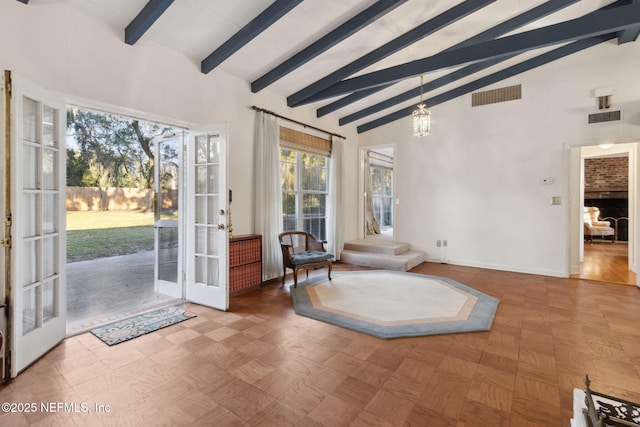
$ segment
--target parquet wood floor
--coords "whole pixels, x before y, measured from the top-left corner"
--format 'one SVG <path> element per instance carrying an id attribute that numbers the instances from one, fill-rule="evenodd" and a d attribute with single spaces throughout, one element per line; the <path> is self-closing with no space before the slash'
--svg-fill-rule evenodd
<path id="1" fill-rule="evenodd" d="M 590 374 L 592 389 L 640 403 L 640 288 L 446 265 L 425 263 L 412 270 L 418 273 L 446 276 L 500 299 L 492 331 L 484 332 L 383 340 L 299 316 L 293 312 L 289 292 L 277 282 L 233 299 L 230 313 L 188 304 L 198 317 L 110 348 L 88 333 L 69 338 L 12 381 L 0 386 L 0 402 L 33 403 L 51 402 L 87 403 L 92 413 L 0 413 L 0 425 L 107 426 L 155 426 L 188 425 L 217 426 L 515 426 L 568 426 L 572 413 L 573 388 L 582 388 L 585 374 Z M 94 404 L 110 405 L 110 412 L 94 413 Z M 352 266 L 336 264 L 336 270 L 358 269 Z"/>
<path id="2" fill-rule="evenodd" d="M 636 285 L 636 274 L 628 268 L 628 247 L 626 243 L 617 242 L 613 244 L 606 242 L 585 242 L 584 247 L 584 258 L 580 270 L 580 274 L 575 276 L 577 278 L 594 280 L 620 284 Z"/>

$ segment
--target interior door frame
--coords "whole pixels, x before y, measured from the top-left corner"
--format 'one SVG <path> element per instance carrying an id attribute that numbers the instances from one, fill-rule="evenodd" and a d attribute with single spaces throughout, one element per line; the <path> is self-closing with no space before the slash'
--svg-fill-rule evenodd
<path id="1" fill-rule="evenodd" d="M 636 226 L 637 216 L 640 211 L 640 201 L 638 196 L 639 180 L 637 169 L 640 164 L 640 155 L 639 142 L 622 142 L 615 144 L 612 148 L 596 151 L 598 146 L 576 146 L 570 148 L 569 163 L 569 191 L 570 195 L 569 218 L 569 243 L 568 272 L 567 276 L 580 273 L 580 265 L 582 261 L 584 252 L 583 223 L 584 187 L 584 158 L 597 157 L 596 154 L 606 154 L 627 153 L 629 161 L 628 206 L 628 249 L 628 269 L 636 273 L 636 286 L 640 287 L 640 274 L 638 274 L 638 244 L 640 237 L 640 227 Z"/>

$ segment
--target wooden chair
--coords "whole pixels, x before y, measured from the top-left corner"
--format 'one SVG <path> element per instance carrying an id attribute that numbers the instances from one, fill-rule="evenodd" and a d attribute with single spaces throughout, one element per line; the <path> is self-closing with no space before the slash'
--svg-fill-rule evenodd
<path id="1" fill-rule="evenodd" d="M 283 259 L 283 286 L 285 281 L 286 269 L 289 268 L 293 270 L 294 283 L 294 287 L 297 287 L 297 272 L 302 269 L 306 270 L 308 279 L 308 270 L 328 266 L 328 277 L 331 281 L 331 274 L 333 254 L 326 252 L 325 245 L 326 241 L 321 241 L 315 238 L 311 233 L 300 231 L 290 231 L 279 234 L 279 239 L 282 251 Z"/>

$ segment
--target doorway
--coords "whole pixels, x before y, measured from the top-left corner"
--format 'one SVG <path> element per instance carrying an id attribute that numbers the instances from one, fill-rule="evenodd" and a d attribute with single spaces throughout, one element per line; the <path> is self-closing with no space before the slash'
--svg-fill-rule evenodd
<path id="1" fill-rule="evenodd" d="M 67 151 L 70 136 L 66 134 L 68 119 L 66 98 L 6 70 L 0 79 L 0 92 L 5 93 L 5 102 L 0 102 L 4 112 L 0 142 L 5 143 L 4 162 L 7 167 L 4 184 L 5 238 L 5 270 L 5 294 L 13 307 L 1 332 L 8 338 L 3 348 L 7 376 L 14 378 L 33 362 L 65 339 L 68 325 L 68 296 L 67 253 L 68 247 L 67 178 L 74 175 L 69 172 L 77 158 Z M 182 174 L 188 170 L 187 179 L 177 179 L 177 185 L 187 206 L 178 206 L 178 238 L 167 238 L 169 254 L 175 254 L 174 241 L 183 242 L 183 248 L 178 247 L 178 255 L 184 257 L 182 272 L 178 261 L 178 274 L 163 274 L 154 265 L 152 278 L 163 277 L 178 280 L 188 301 L 222 310 L 229 309 L 227 271 L 228 250 L 226 226 L 227 198 L 228 190 L 226 176 L 228 124 L 215 124 L 199 129 L 190 128 L 188 144 L 184 140 L 178 155 L 178 170 Z M 113 275 L 120 274 L 130 279 L 134 273 L 147 278 L 148 265 L 141 261 L 127 263 L 129 270 L 107 265 L 104 257 L 87 271 L 93 273 L 96 280 L 84 277 L 78 290 L 85 293 L 92 285 L 107 294 L 112 294 L 98 285 L 112 285 L 113 280 L 102 280 L 107 274 L 100 274 L 98 266 Z M 103 221 L 98 224 L 109 230 L 108 236 L 120 239 L 118 244 L 108 241 L 91 245 L 96 250 L 118 250 L 135 241 L 130 234 L 116 232 Z M 112 159 L 118 154 L 130 161 L 135 151 L 125 144 L 126 126 L 118 128 L 115 153 L 106 151 Z M 89 197 L 89 205 L 99 207 L 101 203 L 132 201 L 121 191 L 114 197 Z M 127 180 L 128 163 L 113 162 L 112 176 Z M 149 224 L 138 224 L 151 233 L 150 250 L 153 259 L 154 250 L 161 242 L 154 243 L 154 215 L 152 211 Z M 154 149 L 151 138 L 142 133 L 141 148 L 146 155 Z M 80 163 L 82 173 L 100 170 L 103 165 L 96 162 Z M 121 297 L 117 301 L 127 300 L 139 309 L 141 302 L 136 298 Z M 149 177 L 155 162 L 138 162 L 150 166 L 142 169 Z M 170 261 L 163 266 L 174 270 L 176 262 Z M 99 119 L 90 127 L 98 127 Z M 118 319 L 112 316 L 105 323 Z"/>
<path id="2" fill-rule="evenodd" d="M 580 181 L 578 196 L 579 204 L 576 208 L 572 218 L 579 219 L 579 233 L 574 233 L 575 242 L 571 246 L 571 256 L 572 262 L 571 277 L 618 284 L 635 285 L 636 281 L 634 220 L 635 216 L 636 186 L 636 144 L 610 144 L 572 149 L 572 163 L 578 166 Z M 613 235 L 606 238 L 585 238 L 582 224 L 584 211 L 587 207 L 599 209 L 599 219 L 613 228 Z M 575 178 L 573 173 L 572 178 L 575 184 Z"/>
<path id="3" fill-rule="evenodd" d="M 167 125 L 71 106 L 67 113 L 67 264 L 68 287 L 67 334 L 74 335 L 105 324 L 180 302 L 185 296 L 178 272 L 183 267 L 179 249 L 182 244 L 180 217 L 183 194 L 180 190 L 184 141 L 184 131 Z"/>
<path id="4" fill-rule="evenodd" d="M 386 146 L 364 147 L 360 148 L 360 162 L 361 166 L 360 185 L 362 197 L 360 201 L 360 228 L 363 239 L 375 239 L 394 240 L 395 212 L 394 145 Z"/>

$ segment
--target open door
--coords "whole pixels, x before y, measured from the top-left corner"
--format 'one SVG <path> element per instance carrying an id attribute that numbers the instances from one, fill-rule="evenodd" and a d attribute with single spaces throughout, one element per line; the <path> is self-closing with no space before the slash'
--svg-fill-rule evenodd
<path id="1" fill-rule="evenodd" d="M 49 92 L 15 75 L 11 75 L 10 126 L 10 206 L 6 206 L 7 222 L 11 224 L 10 271 L 10 326 L 11 378 L 16 375 L 65 338 L 66 328 L 66 248 L 65 143 L 66 115 L 64 102 Z"/>
<path id="2" fill-rule="evenodd" d="M 222 310 L 227 310 L 229 306 L 229 293 L 227 277 L 227 255 L 228 251 L 227 222 L 227 186 L 226 182 L 227 138 L 228 133 L 226 125 L 220 124 L 198 129 L 190 129 L 187 153 L 188 186 L 189 191 L 187 212 L 189 212 L 187 240 L 188 248 L 186 297 L 190 301 Z"/>
<path id="3" fill-rule="evenodd" d="M 182 299 L 184 298 L 183 275 L 183 229 L 181 220 L 183 208 L 183 167 L 184 133 L 180 132 L 179 134 L 160 136 L 154 139 L 154 180 L 155 200 L 154 211 L 155 257 L 154 280 L 156 292 Z"/>

